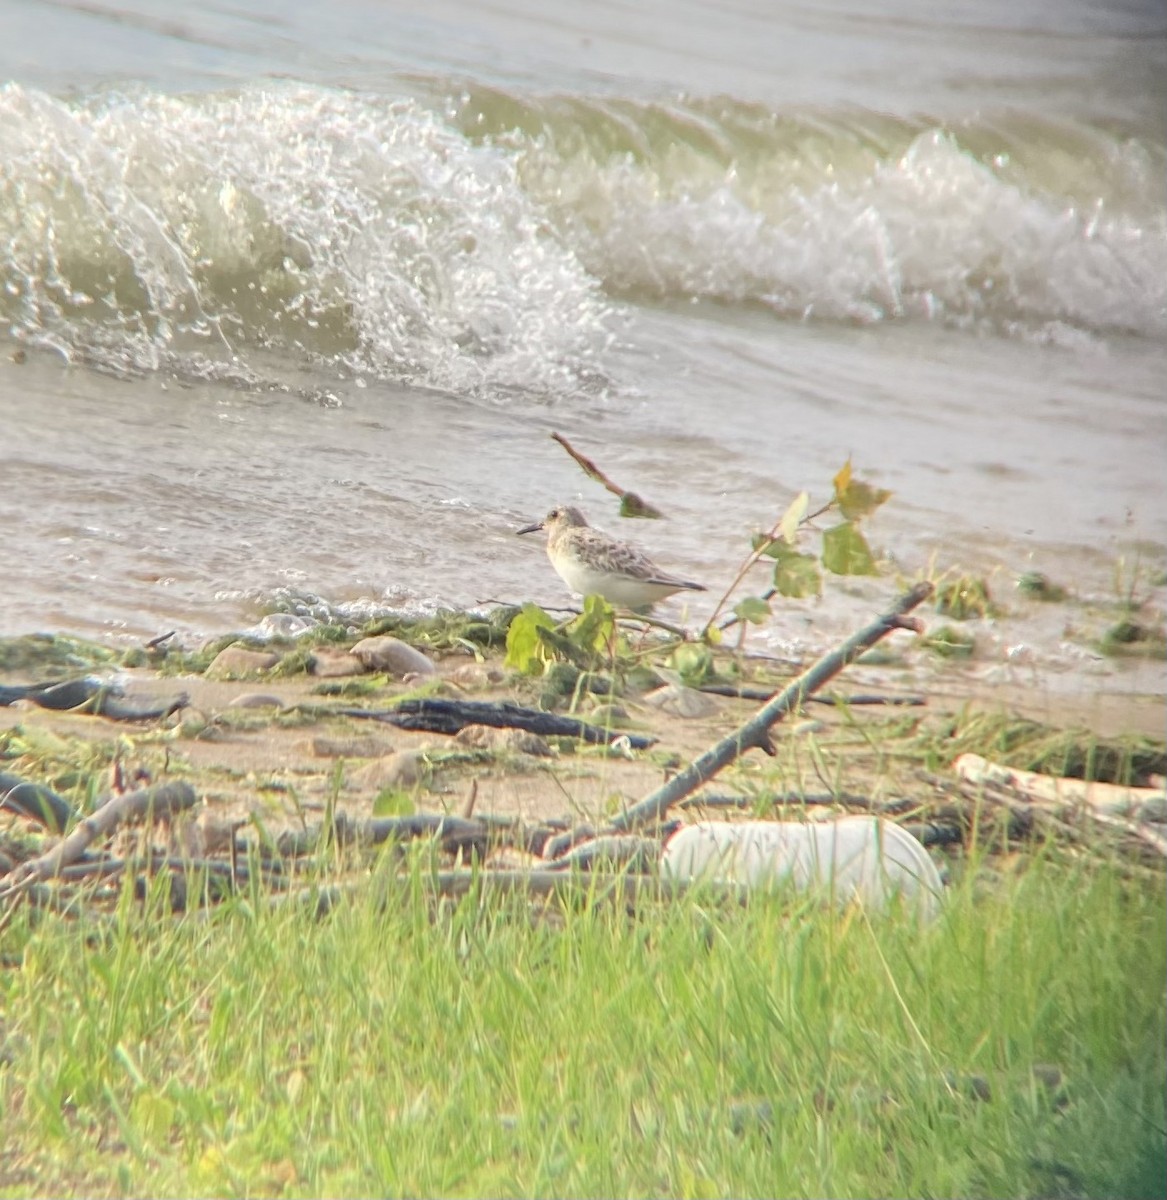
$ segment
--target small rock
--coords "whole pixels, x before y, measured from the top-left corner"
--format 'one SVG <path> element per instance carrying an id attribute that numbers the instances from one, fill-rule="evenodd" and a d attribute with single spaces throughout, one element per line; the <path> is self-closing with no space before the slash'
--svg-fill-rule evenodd
<path id="1" fill-rule="evenodd" d="M 377 758 L 352 774 L 352 782 L 362 790 L 375 791 L 386 788 L 396 788 L 409 789 L 421 782 L 429 767 L 420 751 L 404 751 Z"/>
<path id="2" fill-rule="evenodd" d="M 549 744 L 542 736 L 526 730 L 512 729 L 504 731 L 504 744 L 508 750 L 534 757 L 553 757 L 553 752 Z"/>
<path id="3" fill-rule="evenodd" d="M 449 672 L 446 678 L 454 685 L 468 691 L 484 690 L 502 683 L 505 678 L 504 673 L 497 668 L 478 663 L 466 663 Z"/>
<path id="4" fill-rule="evenodd" d="M 228 707 L 235 708 L 258 708 L 271 707 L 280 708 L 284 707 L 284 702 L 280 697 L 270 694 L 255 692 L 249 692 L 238 695 L 229 702 Z"/>
<path id="5" fill-rule="evenodd" d="M 463 727 L 454 737 L 455 742 L 465 747 L 475 749 L 494 749 L 497 745 L 497 736 L 499 731 L 489 726 L 473 724 Z"/>
<path id="6" fill-rule="evenodd" d="M 408 685 L 417 685 L 433 679 L 433 675 L 414 672 L 409 672 L 402 677 L 402 682 Z M 435 681 L 426 693 L 430 696 L 440 696 L 448 694 L 448 688 L 444 680 Z"/>
<path id="7" fill-rule="evenodd" d="M 626 723 L 628 719 L 628 712 L 621 705 L 614 703 L 601 703 L 592 708 L 587 717 L 589 723 L 603 727 L 617 727 Z"/>
<path id="8" fill-rule="evenodd" d="M 825 723 L 817 719 L 809 718 L 795 723 L 791 728 L 792 734 L 796 736 L 805 736 L 817 734 L 823 731 L 826 727 Z"/>
<path id="9" fill-rule="evenodd" d="M 203 808 L 195 818 L 183 822 L 172 834 L 178 849 L 190 858 L 203 858 L 226 851 L 232 846 L 238 826 L 215 814 L 207 808 Z"/>
<path id="10" fill-rule="evenodd" d="M 509 751 L 536 757 L 552 757 L 553 753 L 547 741 L 538 734 L 518 729 L 503 729 L 480 725 L 470 725 L 463 728 L 454 738 L 457 743 L 468 748 Z"/>
<path id="11" fill-rule="evenodd" d="M 718 705 L 712 697 L 695 689 L 678 684 L 668 684 L 649 693 L 643 697 L 644 702 L 668 714 L 689 719 L 709 717 L 718 711 Z"/>
<path id="12" fill-rule="evenodd" d="M 280 656 L 272 652 L 256 651 L 237 645 L 230 645 L 220 652 L 208 667 L 205 673 L 207 678 L 224 680 L 240 678 L 271 669 L 279 663 Z"/>
<path id="13" fill-rule="evenodd" d="M 389 673 L 401 678 L 411 673 L 428 676 L 436 673 L 436 667 L 426 655 L 398 639 L 387 635 L 363 639 L 352 647 L 351 651 L 365 666 L 367 670 Z"/>
<path id="14" fill-rule="evenodd" d="M 394 749 L 391 743 L 374 735 L 365 735 L 346 738 L 320 736 L 312 739 L 312 751 L 315 756 L 327 758 L 377 758 L 393 754 Z"/>
<path id="15" fill-rule="evenodd" d="M 316 647 L 311 653 L 309 660 L 309 668 L 312 674 L 319 677 L 333 678 L 358 675 L 365 673 L 365 667 L 361 660 L 353 656 L 350 652 L 332 647 Z"/>

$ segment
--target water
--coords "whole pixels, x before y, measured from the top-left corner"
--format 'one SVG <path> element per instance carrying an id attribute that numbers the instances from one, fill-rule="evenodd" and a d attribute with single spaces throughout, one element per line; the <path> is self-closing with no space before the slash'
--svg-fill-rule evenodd
<path id="1" fill-rule="evenodd" d="M 1167 539 L 1162 464 L 1167 418 L 1167 17 L 1158 5 L 1028 2 L 935 6 L 899 0 L 876 13 L 839 4 L 470 4 L 444 0 L 411 15 L 381 4 L 82 5 L 6 0 L 0 21 L 0 515 L 7 586 L 0 633 L 52 627 L 136 639 L 176 627 L 196 635 L 252 623 L 265 605 L 307 596 L 358 615 L 381 607 L 565 597 L 539 550 L 511 533 L 561 500 L 574 500 L 611 529 L 615 510 L 547 437 L 558 430 L 673 518 L 632 529 L 663 563 L 713 584 L 731 577 L 752 529 L 768 526 L 802 487 L 821 500 L 844 459 L 896 495 L 870 526 L 870 539 L 904 575 L 936 562 L 989 571 L 1001 595 L 1019 570 L 1041 568 L 1087 597 L 1113 593 L 1116 562 L 1145 564 L 1139 585 L 1154 602 Z M 892 590 L 888 576 L 787 606 L 763 638 L 776 647 L 821 645 Z M 1071 672 L 1082 659 L 1059 614 L 1032 610 L 1021 627 L 991 632 L 986 657 L 1006 659 L 1024 638 L 1029 662 Z"/>

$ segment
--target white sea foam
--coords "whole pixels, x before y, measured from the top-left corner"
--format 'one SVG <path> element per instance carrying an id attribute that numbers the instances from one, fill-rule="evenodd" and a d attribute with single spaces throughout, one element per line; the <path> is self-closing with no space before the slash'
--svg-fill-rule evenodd
<path id="1" fill-rule="evenodd" d="M 631 100 L 531 97 L 485 91 L 393 97 L 299 85 L 265 85 L 190 97 L 143 90 L 66 100 L 12 84 L 0 90 L 0 311 L 14 335 L 71 357 L 129 373 L 166 369 L 251 387 L 274 383 L 257 358 L 267 349 L 415 385 L 504 396 L 510 389 L 561 396 L 605 388 L 618 301 L 699 299 L 767 307 L 782 318 L 843 322 L 935 321 L 1073 349 L 1119 333 L 1157 338 L 1167 332 L 1167 212 L 1161 186 L 1165 148 L 1093 127 L 972 119 L 959 128 L 858 112 L 781 114 L 725 99 L 657 105 Z"/>
<path id="2" fill-rule="evenodd" d="M 456 391 L 495 386 L 560 391 L 579 386 L 581 376 L 596 370 L 608 307 L 569 247 L 553 236 L 540 209 L 517 184 L 512 159 L 496 150 L 472 144 L 416 102 L 304 87 L 258 87 L 197 98 L 146 92 L 98 97 L 76 105 L 11 85 L 0 92 L 0 148 L 4 161 L 0 198 L 0 227 L 5 245 L 3 313 L 18 336 L 125 369 L 153 369 L 184 351 L 230 363 L 249 347 L 271 345 L 337 360 L 354 370 Z"/>

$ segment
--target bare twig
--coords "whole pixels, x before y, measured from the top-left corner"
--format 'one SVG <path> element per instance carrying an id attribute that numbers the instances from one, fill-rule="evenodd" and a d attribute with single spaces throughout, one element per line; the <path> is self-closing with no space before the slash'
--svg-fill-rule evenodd
<path id="1" fill-rule="evenodd" d="M 878 694 L 861 694 L 843 696 L 833 695 L 807 697 L 807 702 L 843 707 L 878 706 L 898 706 L 911 707 L 924 706 L 927 702 L 925 697 L 916 695 L 898 696 Z M 724 684 L 702 684 L 696 690 L 711 694 L 754 701 L 765 701 L 777 694 L 777 689 L 763 689 Z"/>
<path id="2" fill-rule="evenodd" d="M 567 870 L 574 867 L 584 870 L 592 870 L 600 866 L 609 870 L 621 868 L 639 873 L 648 873 L 660 858 L 661 841 L 657 838 L 643 837 L 636 835 L 614 835 L 592 839 L 575 846 L 554 860 L 550 869 Z"/>
<path id="3" fill-rule="evenodd" d="M 684 809 L 697 808 L 746 810 L 767 807 L 802 807 L 835 806 L 860 809 L 864 811 L 880 811 L 882 806 L 869 797 L 857 794 L 833 791 L 815 793 L 789 792 L 758 796 L 727 794 L 714 795 L 700 794 L 687 797 L 677 802 L 677 806 Z"/>
<path id="4" fill-rule="evenodd" d="M 480 724 L 498 728 L 516 728 L 549 736 L 573 737 L 594 744 L 605 744 L 625 736 L 634 749 L 645 749 L 656 743 L 653 737 L 600 728 L 587 722 L 522 706 L 510 701 L 494 702 L 459 700 L 432 697 L 400 701 L 391 709 L 378 710 L 301 705 L 299 711 L 313 715 L 337 715 L 360 719 L 370 719 L 394 725 L 404 729 L 453 735 L 469 724 Z"/>
<path id="5" fill-rule="evenodd" d="M 74 815 L 69 803 L 45 786 L 6 772 L 0 772 L 0 809 L 7 809 L 39 822 L 57 834 L 62 833 Z"/>
<path id="6" fill-rule="evenodd" d="M 664 515 L 650 503 L 646 501 L 635 493 L 622 488 L 606 476 L 591 459 L 575 449 L 562 435 L 554 432 L 550 435 L 571 456 L 590 478 L 599 483 L 610 492 L 620 498 L 622 515 L 630 517 L 660 518 Z"/>
<path id="7" fill-rule="evenodd" d="M 66 836 L 41 855 L 24 863 L 9 875 L 0 893 L 0 902 L 11 900 L 33 885 L 53 878 L 65 867 L 77 862 L 95 840 L 109 835 L 122 823 L 141 817 L 170 815 L 193 806 L 197 799 L 194 789 L 187 782 L 173 782 L 115 796 L 91 815 L 83 820 Z"/>
<path id="8" fill-rule="evenodd" d="M 1095 809 L 1090 811 L 1090 815 L 1094 821 L 1121 831 L 1148 845 L 1162 857 L 1167 858 L 1167 837 L 1146 825 L 1113 816 L 1102 810 Z"/>
<path id="9" fill-rule="evenodd" d="M 468 820 L 472 817 L 476 803 L 478 791 L 478 781 L 475 777 L 471 782 L 470 788 L 458 814 L 463 820 Z"/>
<path id="10" fill-rule="evenodd" d="M 920 631 L 920 623 L 905 616 L 929 597 L 933 591 L 931 583 L 921 583 L 901 597 L 889 611 L 820 659 L 743 725 L 714 746 L 652 794 L 611 821 L 605 832 L 624 832 L 660 820 L 670 805 L 689 794 L 750 748 L 758 748 L 773 754 L 769 733 L 770 728 L 874 644 L 897 629 Z"/>

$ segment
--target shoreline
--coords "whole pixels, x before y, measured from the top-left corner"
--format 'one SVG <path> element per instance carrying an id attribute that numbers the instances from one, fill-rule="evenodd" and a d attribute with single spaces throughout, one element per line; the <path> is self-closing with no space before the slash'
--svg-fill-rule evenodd
<path id="1" fill-rule="evenodd" d="M 77 712 L 54 712 L 25 699 L 0 710 L 0 740 L 9 768 L 41 784 L 70 783 L 74 799 L 106 790 L 110 770 L 192 780 L 216 818 L 286 828 L 335 804 L 360 820 L 384 810 L 457 812 L 473 790 L 478 812 L 541 820 L 573 813 L 576 820 L 599 820 L 614 801 L 632 803 L 728 733 L 757 709 L 757 702 L 690 690 L 698 701 L 685 717 L 653 705 L 652 692 L 627 687 L 616 702 L 581 693 L 578 717 L 645 733 L 656 742 L 648 751 L 616 753 L 552 738 L 524 746 L 497 731 L 448 737 L 377 724 L 338 713 L 356 707 L 381 710 L 411 696 L 460 698 L 564 709 L 570 694 L 549 702 L 545 678 L 506 670 L 501 630 L 479 620 L 462 626 L 431 620 L 394 627 L 423 673 L 399 677 L 346 662 L 355 639 L 336 636 L 331 644 L 246 647 L 227 636 L 198 656 L 140 653 L 118 661 L 81 663 L 79 643 L 49 639 L 0 640 L 0 685 L 98 674 L 121 681 L 127 704 L 167 703 L 184 694 L 188 704 L 168 718 L 135 724 Z M 827 689 L 833 694 L 920 695 L 920 708 L 839 708 L 812 704 L 776 728 L 781 770 L 762 756 L 746 755 L 714 786 L 753 789 L 779 777 L 785 788 L 822 792 L 824 766 L 832 789 L 898 791 L 926 805 L 935 801 L 915 771 L 933 759 L 941 772 L 966 728 L 986 720 L 999 731 L 965 747 L 993 756 L 995 739 L 1062 740 L 1066 746 L 1163 746 L 1163 697 L 1083 690 L 1070 695 L 1045 693 L 1023 680 L 987 684 L 950 662 L 906 665 L 893 648 L 886 662 L 853 664 Z M 726 652 L 717 653 L 717 677 L 778 689 L 792 673 L 765 659 L 746 659 L 736 668 Z M 886 743 L 891 758 L 902 757 L 912 770 L 891 769 L 876 748 Z M 22 666 L 14 661 L 18 643 L 30 651 Z M 464 631 L 481 640 L 472 655 Z M 908 642 L 908 635 L 895 634 L 887 644 Z M 95 660 L 110 652 L 90 645 Z"/>

